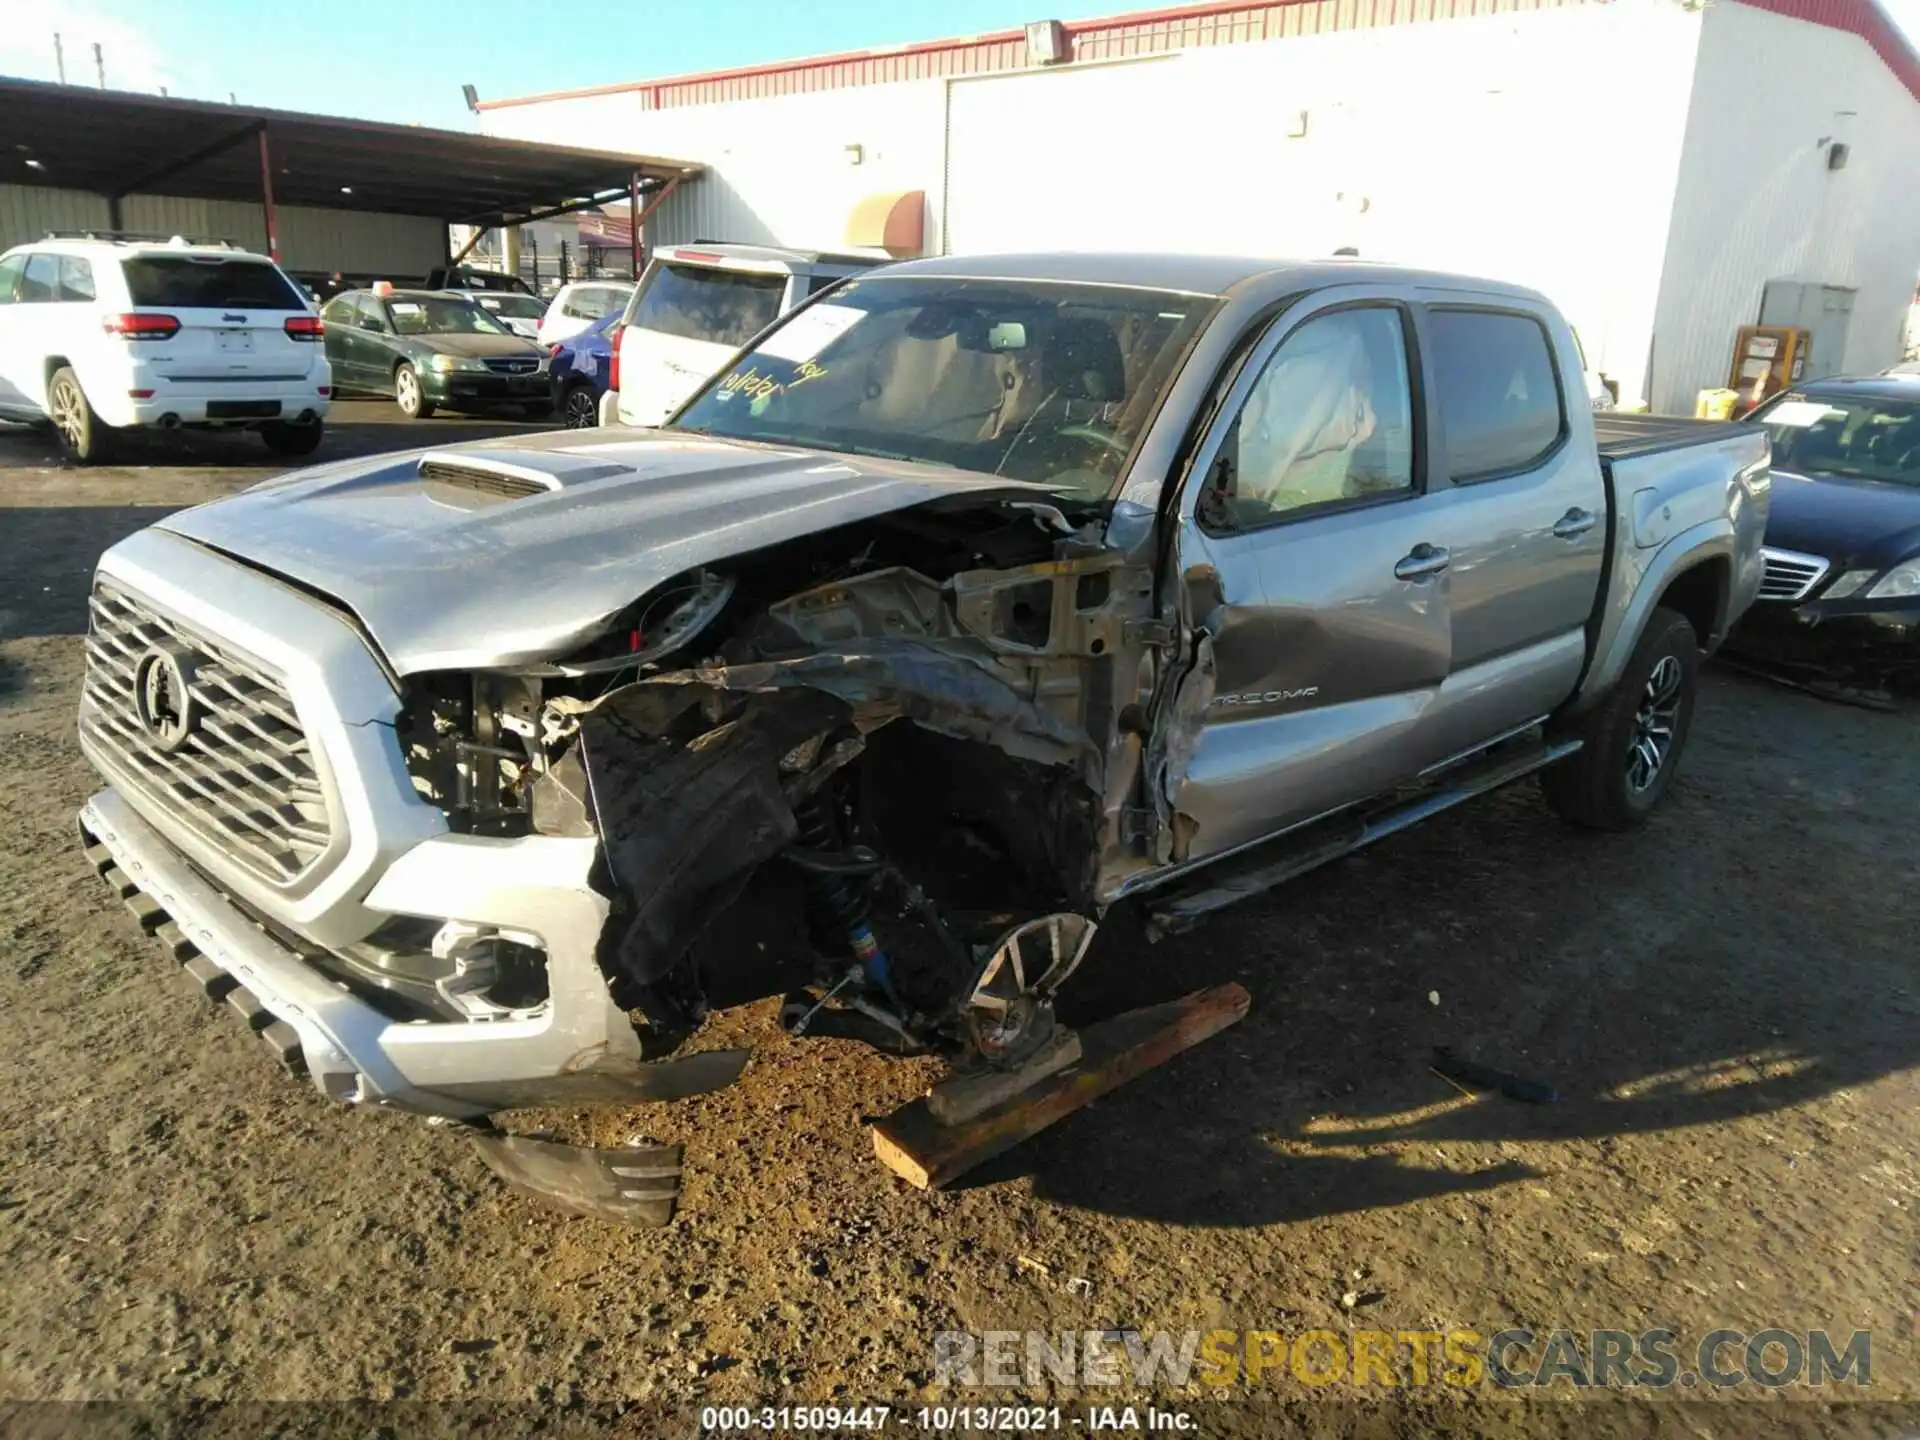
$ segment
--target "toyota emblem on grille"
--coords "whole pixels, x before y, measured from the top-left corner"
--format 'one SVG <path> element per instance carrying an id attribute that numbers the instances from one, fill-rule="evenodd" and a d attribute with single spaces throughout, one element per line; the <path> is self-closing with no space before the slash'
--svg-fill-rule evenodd
<path id="1" fill-rule="evenodd" d="M 136 717 L 153 745 L 163 752 L 170 753 L 180 748 L 192 733 L 196 719 L 195 704 L 189 685 L 192 665 L 190 656 L 171 648 L 156 646 L 145 652 L 135 666 L 134 693 Z"/>

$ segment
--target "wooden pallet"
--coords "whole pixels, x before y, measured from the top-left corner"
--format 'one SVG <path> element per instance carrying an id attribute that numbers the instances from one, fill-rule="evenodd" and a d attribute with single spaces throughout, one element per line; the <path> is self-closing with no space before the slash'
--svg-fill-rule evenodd
<path id="1" fill-rule="evenodd" d="M 1031 1088 L 960 1124 L 944 1126 L 934 1117 L 926 1099 L 917 1100 L 872 1126 L 876 1157 L 891 1170 L 919 1188 L 936 1190 L 1114 1089 L 1242 1019 L 1251 1001 L 1245 988 L 1231 983 L 1192 993 L 1176 1001 L 1129 1012 L 1080 1031 L 1082 1054 L 1080 1062 L 1038 1081 Z"/>

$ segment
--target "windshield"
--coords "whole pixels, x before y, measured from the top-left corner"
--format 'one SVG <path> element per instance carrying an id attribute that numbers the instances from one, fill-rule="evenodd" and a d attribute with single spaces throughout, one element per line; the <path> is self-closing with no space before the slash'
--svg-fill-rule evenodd
<path id="1" fill-rule="evenodd" d="M 474 333 L 493 335 L 511 335 L 507 327 L 476 304 L 461 299 L 417 297 L 393 299 L 389 305 L 397 334 L 405 335 Z"/>
<path id="2" fill-rule="evenodd" d="M 472 296 L 475 303 L 493 315 L 511 318 L 538 320 L 544 315 L 545 309 L 541 302 L 533 297 L 508 293 L 489 293 Z"/>
<path id="3" fill-rule="evenodd" d="M 1920 401 L 1866 397 L 1832 400 L 1787 394 L 1750 418 L 1765 424 L 1771 435 L 1774 467 L 1788 470 L 1891 482 L 1920 486 Z"/>
<path id="4" fill-rule="evenodd" d="M 1104 498 L 1177 368 L 1189 341 L 1214 308 L 1212 299 L 1176 293 L 1043 282 L 878 277 L 850 283 L 799 311 L 719 376 L 677 416 L 671 428 L 938 464 L 1052 486 L 1091 499 Z"/>
<path id="5" fill-rule="evenodd" d="M 632 325 L 665 335 L 718 343 L 737 349 L 778 317 L 788 276 L 778 273 L 732 272 L 695 265 L 665 264 L 648 271 L 636 301 Z"/>

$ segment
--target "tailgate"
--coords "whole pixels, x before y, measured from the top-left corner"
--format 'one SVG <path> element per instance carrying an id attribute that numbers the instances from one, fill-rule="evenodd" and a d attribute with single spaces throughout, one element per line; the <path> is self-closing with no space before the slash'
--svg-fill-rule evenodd
<path id="1" fill-rule="evenodd" d="M 168 339 L 150 342 L 149 358 L 164 363 L 169 379 L 176 383 L 269 382 L 305 379 L 321 352 L 316 333 L 297 340 L 287 329 L 288 319 L 312 314 L 296 290 L 270 262 L 247 257 L 197 254 L 165 255 L 130 256 L 121 262 L 133 305 L 142 313 L 171 315 L 180 328 Z"/>

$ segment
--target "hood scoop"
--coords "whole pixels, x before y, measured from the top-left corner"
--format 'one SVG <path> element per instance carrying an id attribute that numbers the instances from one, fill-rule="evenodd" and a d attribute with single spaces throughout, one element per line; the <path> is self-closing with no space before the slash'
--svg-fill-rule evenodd
<path id="1" fill-rule="evenodd" d="M 629 472 L 623 464 L 589 460 L 555 453 L 505 452 L 497 456 L 470 452 L 427 454 L 418 461 L 417 476 L 423 490 L 435 501 L 466 509 L 511 502 L 558 491 L 574 484 Z"/>

